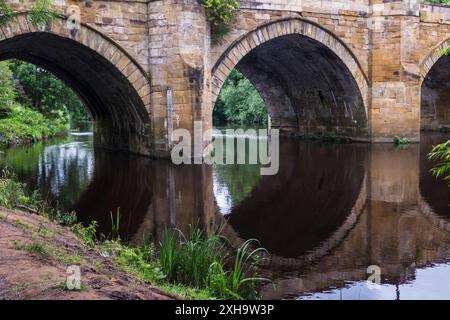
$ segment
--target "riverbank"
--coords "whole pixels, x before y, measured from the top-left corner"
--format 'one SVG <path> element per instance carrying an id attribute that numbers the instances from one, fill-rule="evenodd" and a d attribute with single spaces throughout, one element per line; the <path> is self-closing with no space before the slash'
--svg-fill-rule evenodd
<path id="1" fill-rule="evenodd" d="M 44 217 L 10 209 L 0 208 L 0 299 L 37 299 L 52 300 L 56 299 L 69 300 L 159 300 L 177 299 L 177 296 L 147 284 L 118 267 L 112 258 L 102 254 L 97 248 L 91 248 L 84 244 L 70 228 L 59 225 Z M 66 286 L 67 270 L 68 266 L 79 266 L 81 271 L 81 286 L 79 290 L 69 291 Z"/>
<path id="2" fill-rule="evenodd" d="M 0 118 L 0 144 L 7 146 L 14 146 L 33 143 L 39 141 L 48 139 L 54 137 L 67 135 L 70 128 L 68 119 L 61 114 L 55 115 L 54 119 L 49 119 L 42 114 L 28 108 L 16 105 L 8 109 L 6 118 Z"/>

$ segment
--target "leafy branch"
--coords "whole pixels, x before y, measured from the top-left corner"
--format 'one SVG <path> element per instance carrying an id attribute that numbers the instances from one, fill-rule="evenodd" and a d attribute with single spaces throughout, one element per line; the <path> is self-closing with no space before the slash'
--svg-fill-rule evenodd
<path id="1" fill-rule="evenodd" d="M 436 178 L 441 178 L 448 182 L 450 188 L 450 139 L 445 143 L 441 144 L 434 147 L 432 151 L 427 157 L 431 160 L 437 161 L 439 162 L 431 171 Z"/>

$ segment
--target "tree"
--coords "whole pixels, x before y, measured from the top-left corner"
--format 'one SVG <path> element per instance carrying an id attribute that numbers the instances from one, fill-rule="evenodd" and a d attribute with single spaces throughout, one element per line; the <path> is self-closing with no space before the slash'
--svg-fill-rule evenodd
<path id="1" fill-rule="evenodd" d="M 72 120 L 79 121 L 83 121 L 88 119 L 83 103 L 73 91 L 60 80 L 46 70 L 29 63 L 14 60 L 10 65 L 14 78 L 17 79 L 25 91 L 26 97 L 20 97 L 21 103 L 26 105 L 50 118 L 58 112 L 62 112 L 70 116 Z"/>
<path id="2" fill-rule="evenodd" d="M 12 106 L 14 103 L 16 96 L 12 79 L 12 73 L 9 68 L 8 63 L 4 62 L 0 62 L 0 118 L 6 117 L 11 111 Z"/>
<path id="3" fill-rule="evenodd" d="M 263 125 L 267 124 L 268 114 L 264 102 L 256 89 L 247 78 L 246 78 L 238 71 L 235 68 L 230 74 L 224 84 L 216 104 L 214 114 L 214 122 L 221 124 L 229 123 L 246 125 L 259 124 Z"/>

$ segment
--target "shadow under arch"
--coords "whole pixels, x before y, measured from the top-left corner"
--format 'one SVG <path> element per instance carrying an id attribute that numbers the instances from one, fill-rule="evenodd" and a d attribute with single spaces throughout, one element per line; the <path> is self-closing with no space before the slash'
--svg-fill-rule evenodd
<path id="1" fill-rule="evenodd" d="M 367 111 L 369 92 L 369 81 L 355 55 L 337 36 L 315 23 L 299 18 L 288 18 L 264 24 L 242 36 L 228 47 L 216 63 L 212 70 L 212 100 L 214 104 L 229 73 L 236 68 L 245 75 L 256 88 L 263 99 L 269 112 L 272 126 L 286 131 L 304 134 L 324 134 L 331 131 L 337 134 L 363 140 L 369 140 L 369 128 Z"/>
<path id="2" fill-rule="evenodd" d="M 445 127 L 450 128 L 450 107 L 448 103 L 450 96 L 450 57 L 443 55 L 444 50 L 448 49 L 449 45 L 450 39 L 446 39 L 434 48 L 430 52 L 420 65 L 421 85 L 421 130 L 438 130 Z"/>
<path id="3" fill-rule="evenodd" d="M 23 60 L 44 68 L 53 73 L 73 89 L 85 103 L 94 121 L 95 144 L 99 146 L 141 154 L 150 155 L 152 142 L 150 106 L 150 80 L 147 74 L 127 52 L 110 39 L 91 27 L 82 24 L 80 29 L 74 32 L 65 27 L 65 19 L 55 19 L 53 24 L 41 29 L 36 28 L 27 20 L 26 13 L 21 13 L 7 25 L 0 28 L 0 60 L 13 59 Z"/>

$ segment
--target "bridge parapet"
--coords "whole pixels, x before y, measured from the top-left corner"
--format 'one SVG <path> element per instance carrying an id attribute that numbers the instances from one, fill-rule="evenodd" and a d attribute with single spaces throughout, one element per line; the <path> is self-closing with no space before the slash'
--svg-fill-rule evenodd
<path id="1" fill-rule="evenodd" d="M 409 14 L 418 15 L 421 6 L 428 8 L 435 5 L 421 5 L 419 0 L 402 0 L 386 2 L 384 1 L 378 1 L 358 0 L 324 0 L 320 1 L 314 0 L 243 0 L 241 3 L 241 9 L 264 10 L 289 11 L 294 12 L 312 12 L 326 14 L 356 14 L 366 15 L 370 13 L 376 15 L 402 15 Z"/>
<path id="2" fill-rule="evenodd" d="M 450 6 L 446 5 L 426 4 L 422 4 L 420 10 L 421 22 L 434 23 L 438 23 L 449 24 L 450 22 Z"/>
<path id="3" fill-rule="evenodd" d="M 300 12 L 304 11 L 311 12 L 316 12 L 334 14 L 349 12 L 369 12 L 369 0 L 326 0 L 322 1 L 310 0 L 243 0 L 241 3 L 241 9 L 264 10 L 289 11 L 294 12 Z"/>

